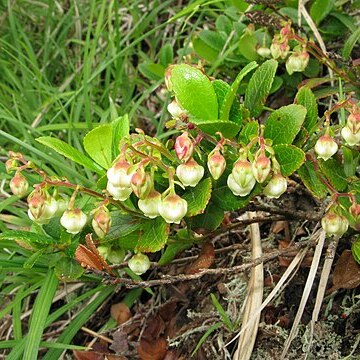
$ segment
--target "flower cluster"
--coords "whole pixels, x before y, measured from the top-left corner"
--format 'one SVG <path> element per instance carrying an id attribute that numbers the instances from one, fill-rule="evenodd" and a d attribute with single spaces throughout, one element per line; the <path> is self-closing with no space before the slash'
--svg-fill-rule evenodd
<path id="1" fill-rule="evenodd" d="M 341 133 L 341 134 L 343 138 L 349 146 L 354 146 L 359 144 L 360 142 L 360 109 L 358 106 L 354 105 L 353 106 L 347 119 L 347 123 L 346 123 L 345 127 L 342 128 Z"/>
<path id="2" fill-rule="evenodd" d="M 294 39 L 294 32 L 289 23 L 286 23 L 279 33 L 274 35 L 270 48 L 262 46 L 257 49 L 257 53 L 262 57 L 267 58 L 271 56 L 273 59 L 278 60 L 278 59 L 285 60 L 286 59 L 285 67 L 289 75 L 291 75 L 295 72 L 303 72 L 306 68 L 309 62 L 310 57 L 308 52 L 307 52 L 304 44 L 295 46 L 291 52 L 290 50 L 289 41 Z"/>
<path id="3" fill-rule="evenodd" d="M 235 196 L 247 196 L 253 189 L 256 183 L 262 184 L 266 182 L 273 168 L 273 175 L 266 185 L 263 190 L 265 195 L 270 198 L 278 198 L 287 190 L 287 180 L 281 175 L 278 163 L 275 158 L 270 159 L 266 154 L 264 149 L 262 147 L 256 154 L 254 159 L 251 163 L 246 152 L 242 152 L 234 165 L 231 173 L 228 177 L 227 182 L 228 186 Z"/>

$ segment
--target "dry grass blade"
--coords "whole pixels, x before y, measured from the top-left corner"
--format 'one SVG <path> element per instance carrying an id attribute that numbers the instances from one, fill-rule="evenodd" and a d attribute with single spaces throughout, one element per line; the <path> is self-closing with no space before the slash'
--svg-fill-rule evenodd
<path id="1" fill-rule="evenodd" d="M 318 319 L 318 317 L 324 297 L 325 292 L 330 273 L 339 239 L 339 237 L 335 237 L 330 243 L 328 247 L 324 264 L 321 274 L 319 285 L 316 297 L 316 301 L 312 315 L 312 318 L 310 326 L 310 338 L 308 346 L 308 349 L 310 349 L 312 342 L 314 330 L 315 323 Z"/>
<path id="2" fill-rule="evenodd" d="M 252 316 L 249 320 L 251 321 L 256 318 L 267 305 L 280 293 L 281 293 L 286 286 L 286 283 L 289 278 L 291 274 L 295 273 L 307 253 L 308 249 L 309 248 L 305 248 L 298 252 L 298 253 L 294 258 L 282 276 L 279 281 L 259 308 L 254 312 Z M 226 346 L 238 338 L 248 327 L 249 323 L 244 324 L 241 330 Z"/>
<path id="3" fill-rule="evenodd" d="M 325 232 L 322 230 L 320 230 L 319 238 L 314 254 L 313 259 L 303 293 L 299 307 L 292 327 L 289 336 L 286 341 L 284 347 L 281 357 L 281 359 L 284 359 L 295 336 L 307 302 L 317 271 L 321 255 L 325 240 Z"/>
<path id="4" fill-rule="evenodd" d="M 251 315 L 261 306 L 263 295 L 263 286 L 264 282 L 263 269 L 263 264 L 261 263 L 252 269 L 248 287 L 248 291 L 242 324 L 248 328 L 240 335 L 238 342 L 238 346 L 233 358 L 235 360 L 246 360 L 250 359 L 253 349 L 258 329 L 260 317 L 260 312 L 255 318 Z M 250 225 L 252 248 L 252 258 L 255 259 L 262 255 L 261 239 L 259 226 L 257 222 Z M 256 212 L 248 212 L 249 219 L 256 217 Z"/>

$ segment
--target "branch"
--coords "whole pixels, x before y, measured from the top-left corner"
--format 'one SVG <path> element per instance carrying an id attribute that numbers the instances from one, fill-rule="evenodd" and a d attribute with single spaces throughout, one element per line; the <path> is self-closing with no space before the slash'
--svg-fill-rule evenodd
<path id="1" fill-rule="evenodd" d="M 104 278 L 103 282 L 110 285 L 119 284 L 123 284 L 128 288 L 144 288 L 163 285 L 172 284 L 179 282 L 199 279 L 206 275 L 222 275 L 243 272 L 262 263 L 265 263 L 281 256 L 288 254 L 294 255 L 293 252 L 301 249 L 307 246 L 314 246 L 316 243 L 316 239 L 310 239 L 310 240 L 301 242 L 293 245 L 294 246 L 281 250 L 277 250 L 275 251 L 257 258 L 250 262 L 240 265 L 228 268 L 204 269 L 198 273 L 189 275 L 182 274 L 171 276 L 173 275 L 163 275 L 162 278 L 145 281 L 138 281 L 127 278 L 114 278 L 103 272 L 95 271 L 93 272 L 100 274 Z"/>

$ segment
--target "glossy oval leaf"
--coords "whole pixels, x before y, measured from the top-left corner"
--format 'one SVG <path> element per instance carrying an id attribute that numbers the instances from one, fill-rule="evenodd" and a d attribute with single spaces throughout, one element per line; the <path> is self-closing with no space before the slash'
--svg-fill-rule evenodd
<path id="1" fill-rule="evenodd" d="M 313 133 L 316 127 L 318 119 L 318 108 L 316 99 L 313 93 L 310 88 L 304 86 L 300 88 L 300 89 L 296 95 L 294 103 L 300 105 L 304 106 L 307 112 L 304 121 L 303 126 L 309 134 Z"/>
<path id="2" fill-rule="evenodd" d="M 101 125 L 95 128 L 88 133 L 86 135 L 83 140 L 84 149 L 93 160 L 101 166 L 106 169 L 110 168 L 112 161 L 112 144 L 113 138 L 112 131 L 113 127 L 109 124 L 104 124 L 106 125 Z"/>
<path id="3" fill-rule="evenodd" d="M 267 97 L 269 95 L 276 72 L 279 63 L 275 60 L 271 59 L 263 63 L 255 72 L 251 78 L 245 93 L 245 100 L 244 104 L 246 108 L 250 111 L 250 116 L 256 117 L 260 115 L 261 113 Z"/>
<path id="4" fill-rule="evenodd" d="M 218 105 L 215 91 L 210 80 L 202 71 L 195 67 L 185 64 L 171 66 L 170 80 L 172 85 L 172 89 L 179 104 L 193 116 L 198 119 L 209 119 L 216 120 L 218 117 Z"/>
<path id="5" fill-rule="evenodd" d="M 305 153 L 299 148 L 293 145 L 283 144 L 272 146 L 275 152 L 275 156 L 280 166 L 282 175 L 287 176 L 291 175 L 293 173 L 301 167 L 305 160 Z"/>
<path id="6" fill-rule="evenodd" d="M 306 114 L 306 110 L 304 106 L 300 105 L 293 105 L 284 106 L 278 109 L 271 113 L 266 122 L 265 126 L 264 137 L 269 138 L 273 140 L 273 145 L 280 144 L 291 144 L 300 130 L 304 122 Z"/>
<path id="7" fill-rule="evenodd" d="M 90 170 L 100 174 L 101 174 L 105 171 L 92 160 L 88 157 L 70 145 L 63 141 L 49 136 L 40 137 L 35 140 L 40 143 L 52 149 L 58 153 L 75 162 L 85 167 Z"/>
<path id="8" fill-rule="evenodd" d="M 215 135 L 217 131 L 218 132 L 221 132 L 224 137 L 227 138 L 231 138 L 235 137 L 240 130 L 240 125 L 235 123 L 231 121 L 219 120 L 211 121 L 213 120 L 202 120 L 195 119 L 191 120 L 191 122 L 198 126 L 200 130 L 210 135 Z"/>
<path id="9" fill-rule="evenodd" d="M 54 270 L 56 276 L 59 280 L 64 282 L 73 281 L 81 277 L 84 272 L 84 268 L 74 259 L 69 257 L 62 257 L 61 259 L 56 262 Z"/>
<path id="10" fill-rule="evenodd" d="M 311 193 L 316 197 L 320 199 L 324 198 L 327 195 L 328 191 L 327 187 L 324 185 L 319 177 L 318 171 L 315 170 L 314 164 L 310 161 L 306 161 L 298 170 L 297 173 L 300 177 L 304 184 Z"/>
<path id="11" fill-rule="evenodd" d="M 211 200 L 214 204 L 220 208 L 225 211 L 234 211 L 243 208 L 248 205 L 253 197 L 260 194 L 261 190 L 261 186 L 257 183 L 254 188 L 250 194 L 244 197 L 236 196 L 230 190 L 227 185 L 220 186 L 214 189 Z"/>
<path id="12" fill-rule="evenodd" d="M 212 187 L 212 183 L 210 178 L 206 178 L 200 182 L 196 187 L 192 188 L 188 187 L 182 198 L 186 200 L 188 204 L 188 210 L 186 216 L 189 217 L 197 215 L 203 213 L 210 199 L 211 195 Z"/>
<path id="13" fill-rule="evenodd" d="M 165 245 L 168 239 L 169 229 L 169 224 L 166 223 L 165 220 L 158 216 L 157 218 L 145 221 L 144 221 L 137 245 L 136 244 L 135 250 L 142 252 L 155 252 L 161 250 Z"/>

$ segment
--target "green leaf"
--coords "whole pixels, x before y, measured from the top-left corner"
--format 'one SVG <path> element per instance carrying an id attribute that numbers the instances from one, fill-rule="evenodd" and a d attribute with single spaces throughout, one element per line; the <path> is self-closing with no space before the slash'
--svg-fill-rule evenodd
<path id="1" fill-rule="evenodd" d="M 307 86 L 302 86 L 296 95 L 294 103 L 300 105 L 304 106 L 306 110 L 306 116 L 304 121 L 303 126 L 308 132 L 311 135 L 314 131 L 316 127 L 318 118 L 318 109 L 317 102 L 315 96 L 311 90 Z"/>
<path id="2" fill-rule="evenodd" d="M 318 24 L 329 14 L 333 7 L 335 2 L 335 0 L 315 0 L 313 4 L 311 5 L 310 10 L 310 14 L 316 25 L 320 25 Z"/>
<path id="3" fill-rule="evenodd" d="M 36 262 L 46 250 L 47 249 L 40 249 L 34 253 L 24 262 L 23 267 L 26 269 L 31 269 L 34 265 Z"/>
<path id="4" fill-rule="evenodd" d="M 101 125 L 95 128 L 88 133 L 86 135 L 83 140 L 84 149 L 93 160 L 101 166 L 106 169 L 110 168 L 112 161 L 112 127 L 109 123 L 104 125 Z"/>
<path id="5" fill-rule="evenodd" d="M 192 247 L 193 245 L 193 241 L 192 239 L 184 238 L 179 238 L 177 237 L 173 242 L 169 243 L 161 257 L 158 262 L 158 266 L 163 266 L 169 263 L 174 259 L 176 255 L 183 251 Z"/>
<path id="6" fill-rule="evenodd" d="M 225 33 L 228 35 L 230 35 L 231 31 L 232 31 L 233 27 L 232 21 L 230 20 L 228 16 L 221 14 L 223 15 L 218 16 L 216 20 L 216 28 L 217 30 Z"/>
<path id="7" fill-rule="evenodd" d="M 166 70 L 164 66 L 160 64 L 158 64 L 151 62 L 146 62 L 139 65 L 139 71 L 147 78 L 151 80 L 156 80 L 154 81 L 160 80 L 164 77 L 165 71 Z"/>
<path id="8" fill-rule="evenodd" d="M 182 198 L 186 200 L 188 204 L 188 210 L 186 216 L 189 217 L 197 215 L 203 213 L 211 197 L 212 183 L 210 178 L 206 178 L 200 182 L 196 187 L 192 188 L 188 188 L 182 197 Z"/>
<path id="9" fill-rule="evenodd" d="M 173 57 L 174 59 L 173 50 L 173 46 L 169 43 L 167 43 L 161 47 L 159 54 L 160 64 L 164 66 L 166 68 L 169 64 L 173 63 Z"/>
<path id="10" fill-rule="evenodd" d="M 101 174 L 103 173 L 103 169 L 92 161 L 92 160 L 70 145 L 63 141 L 49 136 L 40 137 L 35 140 L 40 143 L 52 149 L 58 153 L 75 162 L 85 167 L 90 170 Z"/>
<path id="11" fill-rule="evenodd" d="M 216 50 L 203 41 L 199 36 L 193 36 L 192 41 L 193 47 L 198 56 L 202 58 L 211 63 L 216 61 L 219 55 L 219 50 Z"/>
<path id="12" fill-rule="evenodd" d="M 348 38 L 345 43 L 342 52 L 342 56 L 346 59 L 349 57 L 356 43 L 359 40 L 360 36 L 360 28 L 357 28 Z"/>
<path id="13" fill-rule="evenodd" d="M 273 145 L 280 144 L 291 144 L 294 140 L 297 134 L 300 130 L 305 118 L 306 114 L 306 109 L 301 105 L 293 105 L 284 106 L 278 109 L 271 113 L 266 122 L 265 126 L 264 137 L 269 138 L 273 140 Z"/>
<path id="14" fill-rule="evenodd" d="M 225 97 L 220 110 L 220 114 L 219 119 L 222 120 L 228 120 L 229 118 L 231 108 L 237 93 L 239 87 L 242 80 L 247 74 L 253 70 L 258 66 L 256 62 L 254 61 L 245 66 L 239 73 L 234 81 L 231 86 Z"/>
<path id="15" fill-rule="evenodd" d="M 336 159 L 332 158 L 325 161 L 319 159 L 318 162 L 321 170 L 324 174 L 329 182 L 334 187 L 340 192 L 341 192 L 345 191 L 348 185 L 347 177 L 346 177 L 342 164 Z"/>
<path id="16" fill-rule="evenodd" d="M 314 196 L 320 199 L 324 198 L 327 195 L 328 191 L 327 187 L 322 183 L 318 173 L 319 172 L 315 170 L 314 165 L 311 161 L 306 161 L 302 166 L 297 172 L 304 184 L 310 191 Z"/>
<path id="17" fill-rule="evenodd" d="M 247 109 L 249 109 L 251 116 L 256 117 L 260 115 L 267 97 L 271 89 L 278 65 L 278 61 L 271 59 L 263 63 L 255 72 L 251 78 L 245 93 L 245 100 L 244 104 Z"/>
<path id="18" fill-rule="evenodd" d="M 218 105 L 215 91 L 210 80 L 202 71 L 195 67 L 185 64 L 175 65 L 171 67 L 171 74 L 170 81 L 172 85 L 172 89 L 179 104 L 181 106 L 186 110 L 194 117 L 198 119 L 205 119 L 216 120 L 218 117 Z"/>
<path id="19" fill-rule="evenodd" d="M 0 234 L 0 240 L 10 240 L 14 241 L 18 240 L 32 243 L 49 244 L 53 244 L 57 243 L 58 240 L 55 239 L 42 234 L 39 234 L 27 231 L 15 230 L 10 230 L 12 231 L 7 231 Z"/>
<path id="20" fill-rule="evenodd" d="M 224 100 L 226 95 L 230 89 L 230 85 L 225 82 L 221 80 L 214 80 L 212 83 L 216 93 L 218 101 L 218 108 L 221 109 Z M 239 99 L 235 97 L 230 110 L 229 118 L 227 119 L 240 125 L 242 124 L 242 116 L 240 104 Z"/>
<path id="21" fill-rule="evenodd" d="M 192 229 L 201 229 L 214 230 L 218 228 L 222 222 L 224 218 L 224 211 L 216 205 L 211 202 L 209 202 L 203 214 L 197 215 L 191 218 L 190 224 Z"/>
<path id="22" fill-rule="evenodd" d="M 248 205 L 253 197 L 261 193 L 261 186 L 257 183 L 254 188 L 250 194 L 244 197 L 235 196 L 228 187 L 229 186 L 225 185 L 218 187 L 213 190 L 212 199 L 211 197 L 212 202 L 220 208 L 225 211 L 234 211 L 243 208 Z"/>
<path id="23" fill-rule="evenodd" d="M 120 211 L 112 211 L 111 214 L 112 220 L 112 224 L 111 228 L 109 232 L 103 241 L 110 241 L 123 238 L 137 230 L 141 229 L 141 222 L 130 215 L 124 213 Z"/>
<path id="24" fill-rule="evenodd" d="M 231 121 L 211 120 L 204 120 L 192 119 L 191 122 L 198 126 L 200 130 L 210 135 L 215 135 L 217 131 L 218 132 L 221 132 L 224 137 L 227 138 L 232 138 L 236 136 L 240 129 L 240 125 L 237 124 Z"/>
<path id="25" fill-rule="evenodd" d="M 293 145 L 284 144 L 280 144 L 274 146 L 275 155 L 276 159 L 280 165 L 282 176 L 288 176 L 290 175 L 300 168 L 300 166 L 304 163 L 305 159 L 305 153 L 299 148 Z"/>
<path id="26" fill-rule="evenodd" d="M 351 177 L 349 176 L 353 176 L 356 174 L 356 170 L 359 164 L 360 156 L 360 152 L 354 149 L 351 149 L 345 146 L 341 146 L 341 150 L 343 154 L 344 168 L 344 172 L 346 176 Z"/>
<path id="27" fill-rule="evenodd" d="M 69 257 L 62 257 L 61 259 L 56 262 L 54 270 L 55 272 L 56 277 L 61 281 L 65 282 L 69 281 L 73 281 L 81 277 L 84 272 L 84 270 L 76 260 Z"/>
<path id="28" fill-rule="evenodd" d="M 155 252 L 161 250 L 165 245 L 168 239 L 169 229 L 169 224 L 166 223 L 165 220 L 160 217 L 155 218 L 150 220 L 144 221 L 142 227 L 142 231 L 137 244 L 135 250 L 142 252 Z"/>
<path id="29" fill-rule="evenodd" d="M 253 136 L 257 136 L 259 133 L 259 127 L 260 129 L 259 122 L 257 121 L 251 121 L 244 126 L 239 135 L 239 142 L 244 144 L 247 145 L 253 137 Z"/>
<path id="30" fill-rule="evenodd" d="M 352 254 L 356 262 L 358 262 L 360 265 L 360 237 L 358 237 L 354 243 L 353 243 L 351 248 Z"/>
<path id="31" fill-rule="evenodd" d="M 246 60 L 251 61 L 257 60 L 260 57 L 257 53 L 257 47 L 258 41 L 256 35 L 253 33 L 249 33 L 247 29 L 246 28 L 244 36 L 243 34 L 238 42 L 238 50 L 239 52 Z"/>
<path id="32" fill-rule="evenodd" d="M 113 136 L 112 145 L 113 159 L 116 158 L 120 151 L 119 146 L 119 144 L 120 140 L 129 135 L 130 130 L 130 126 L 128 114 L 124 114 L 126 115 L 121 116 L 116 119 L 111 123 Z"/>
<path id="33" fill-rule="evenodd" d="M 38 352 L 41 339 L 45 326 L 48 315 L 52 302 L 54 296 L 57 289 L 58 283 L 53 270 L 49 269 L 43 285 L 42 286 L 36 298 L 32 311 L 29 323 L 29 331 L 26 340 L 23 357 L 24 360 L 29 360 L 38 359 Z"/>

